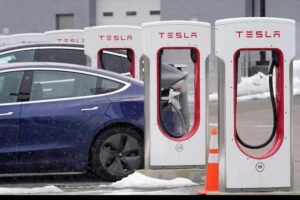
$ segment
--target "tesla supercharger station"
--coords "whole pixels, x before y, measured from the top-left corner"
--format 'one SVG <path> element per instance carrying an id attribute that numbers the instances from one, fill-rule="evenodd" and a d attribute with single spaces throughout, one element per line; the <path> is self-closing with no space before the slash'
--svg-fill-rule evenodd
<path id="1" fill-rule="evenodd" d="M 198 166 L 202 166 L 206 164 L 206 141 L 207 123 L 206 78 L 207 74 L 206 65 L 207 58 L 211 51 L 211 27 L 209 23 L 186 21 L 166 21 L 162 22 L 151 22 L 142 24 L 143 32 L 143 55 L 145 66 L 145 78 L 144 82 L 145 94 L 145 168 L 192 168 Z"/>
<path id="2" fill-rule="evenodd" d="M 48 43 L 49 42 L 64 44 L 76 44 L 83 45 L 84 43 L 84 34 L 83 30 L 80 30 L 72 29 L 70 30 L 62 30 L 48 31 L 44 33 L 45 35 L 45 39 Z"/>
<path id="3" fill-rule="evenodd" d="M 123 74 L 126 74 L 137 79 L 140 79 L 140 61 L 142 53 L 142 31 L 141 27 L 131 26 L 112 25 L 108 26 L 99 26 L 86 28 L 84 31 L 85 48 L 85 53 L 91 60 L 91 66 L 108 70 Z"/>
<path id="4" fill-rule="evenodd" d="M 292 63 L 295 52 L 295 21 L 293 20 L 274 18 L 265 18 L 238 18 L 219 20 L 215 21 L 215 54 L 220 60 L 219 109 L 220 161 L 220 182 L 221 190 L 231 191 L 238 190 L 287 190 L 292 188 L 292 165 L 293 161 L 292 152 L 292 116 L 291 112 L 292 102 Z M 242 66 L 239 66 L 239 58 L 245 51 L 253 53 L 256 51 L 263 51 L 269 53 L 271 58 L 268 68 L 268 75 L 270 94 L 271 106 L 273 110 L 273 116 L 269 116 L 270 120 L 274 125 L 269 130 L 271 136 L 254 144 L 248 140 L 255 137 L 256 132 L 247 132 L 248 136 L 242 137 L 240 133 L 247 130 L 237 130 L 238 119 L 237 114 L 237 84 L 239 72 Z M 252 116 L 255 118 L 260 116 Z M 250 128 L 251 124 L 247 127 Z"/>
<path id="5" fill-rule="evenodd" d="M 23 34 L 18 34 L 10 35 L 9 38 L 9 45 L 19 44 L 26 43 L 39 43 L 44 42 L 44 34 L 42 33 L 25 33 Z"/>

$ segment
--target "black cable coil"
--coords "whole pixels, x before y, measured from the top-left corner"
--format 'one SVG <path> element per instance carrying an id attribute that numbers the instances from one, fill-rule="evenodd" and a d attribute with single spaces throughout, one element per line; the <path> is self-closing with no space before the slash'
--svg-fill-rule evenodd
<path id="1" fill-rule="evenodd" d="M 275 66 L 278 66 L 278 62 L 274 59 L 273 59 L 269 69 L 268 76 L 269 74 L 269 83 L 270 97 L 272 105 L 273 115 L 273 126 L 272 133 L 268 139 L 268 140 L 261 144 L 257 145 L 251 145 L 246 143 L 240 138 L 238 133 L 236 129 L 236 134 L 238 142 L 243 146 L 250 149 L 259 149 L 264 147 L 268 145 L 274 138 L 276 134 L 277 128 L 277 114 L 276 103 L 274 95 L 273 86 L 273 70 Z M 237 66 L 236 71 L 238 70 L 238 67 Z M 237 84 L 237 78 L 236 80 L 236 86 Z M 237 75 L 239 73 L 236 73 L 236 77 Z M 237 86 L 236 89 L 237 91 Z"/>

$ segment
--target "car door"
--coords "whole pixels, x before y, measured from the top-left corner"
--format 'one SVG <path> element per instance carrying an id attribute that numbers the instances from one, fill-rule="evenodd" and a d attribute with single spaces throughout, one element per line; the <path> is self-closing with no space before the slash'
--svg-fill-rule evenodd
<path id="1" fill-rule="evenodd" d="M 19 124 L 21 104 L 18 100 L 18 96 L 22 81 L 24 72 L 22 71 L 13 71 L 11 72 L 6 72 L 0 73 L 0 171 L 13 171 L 16 163 L 17 156 L 18 150 Z"/>
<path id="2" fill-rule="evenodd" d="M 89 139 L 95 132 L 97 123 L 99 122 L 106 111 L 110 103 L 106 96 L 96 95 L 97 76 L 74 72 L 54 70 L 34 70 L 30 98 L 29 102 L 23 104 L 21 112 L 21 121 L 19 143 L 20 152 L 19 159 L 20 163 L 24 166 L 23 169 L 27 171 L 49 171 L 58 171 L 81 170 L 86 166 L 89 146 Z"/>

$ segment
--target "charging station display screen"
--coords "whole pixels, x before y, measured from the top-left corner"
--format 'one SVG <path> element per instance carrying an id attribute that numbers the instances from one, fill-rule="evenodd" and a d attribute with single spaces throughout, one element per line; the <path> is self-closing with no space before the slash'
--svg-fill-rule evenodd
<path id="1" fill-rule="evenodd" d="M 283 128 L 282 113 L 281 109 L 283 104 L 283 88 L 282 84 L 283 78 L 279 75 L 283 72 L 281 64 L 282 55 L 280 51 L 272 50 L 263 50 L 248 49 L 236 52 L 234 64 L 234 80 L 235 123 L 235 138 L 238 145 L 246 154 L 256 157 L 263 158 L 270 152 L 277 148 L 276 145 L 283 134 Z M 259 109 L 261 115 L 255 115 Z"/>
<path id="2" fill-rule="evenodd" d="M 168 137 L 185 139 L 191 137 L 195 132 L 199 124 L 199 115 L 200 111 L 199 104 L 199 51 L 193 48 L 163 48 L 158 51 L 158 95 L 158 120 L 159 126 L 163 133 Z"/>
<path id="3" fill-rule="evenodd" d="M 134 52 L 130 49 L 103 49 L 99 51 L 98 56 L 98 67 L 107 70 L 122 74 L 123 74 L 134 77 Z"/>

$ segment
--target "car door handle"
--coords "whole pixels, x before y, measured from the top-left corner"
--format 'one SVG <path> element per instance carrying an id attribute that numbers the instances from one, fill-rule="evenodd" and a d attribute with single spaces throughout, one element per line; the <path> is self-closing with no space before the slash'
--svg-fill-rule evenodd
<path id="1" fill-rule="evenodd" d="M 13 114 L 13 112 L 9 112 L 5 113 L 0 113 L 0 116 L 9 116 Z"/>
<path id="2" fill-rule="evenodd" d="M 97 110 L 99 108 L 97 107 L 92 107 L 90 108 L 82 108 L 81 111 L 90 111 Z"/>

